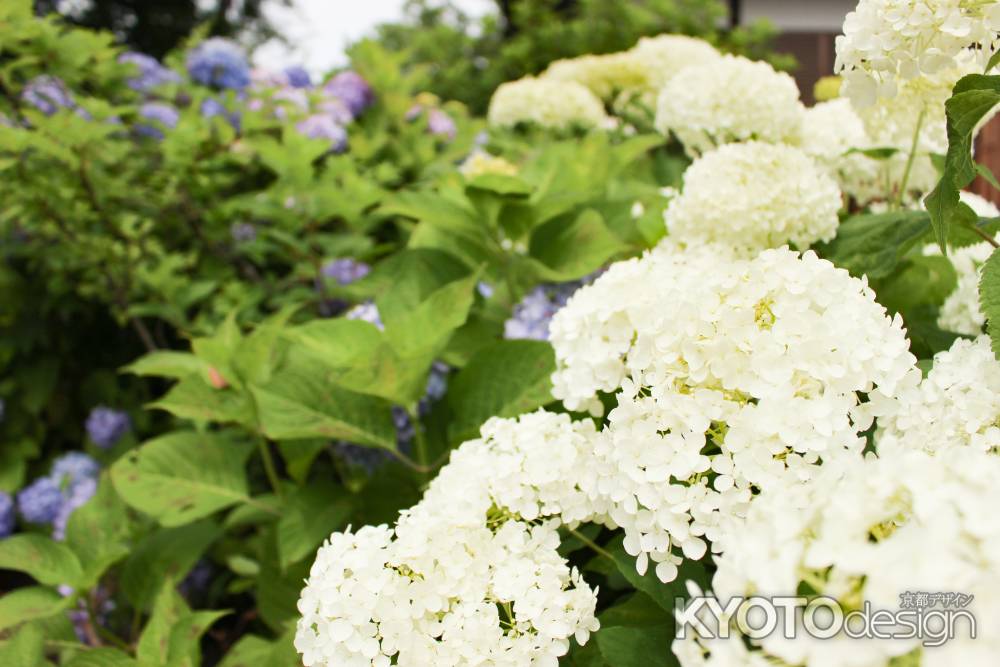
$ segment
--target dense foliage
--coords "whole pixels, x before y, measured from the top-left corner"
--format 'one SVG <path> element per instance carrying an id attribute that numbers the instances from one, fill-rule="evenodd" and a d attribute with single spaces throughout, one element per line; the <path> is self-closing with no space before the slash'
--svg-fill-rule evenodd
<path id="1" fill-rule="evenodd" d="M 855 645 L 753 637 L 736 622 L 731 640 L 674 639 L 678 597 L 769 593 L 892 603 L 905 585 L 975 594 L 984 635 L 935 653 L 916 644 L 865 646 L 867 665 L 993 664 L 997 649 L 999 524 L 991 514 L 1000 472 L 1000 369 L 993 316 L 1000 298 L 994 253 L 1000 210 L 959 190 L 977 173 L 994 178 L 970 157 L 974 131 L 1000 102 L 992 55 L 1000 17 L 987 6 L 959 9 L 946 23 L 963 36 L 940 46 L 945 62 L 865 101 L 866 83 L 911 72 L 905 42 L 866 0 L 840 44 L 848 98 L 804 108 L 790 77 L 771 66 L 678 34 L 603 44 L 602 53 L 526 66 L 492 92 L 486 122 L 421 88 L 427 80 L 409 57 L 369 40 L 354 48 L 351 68 L 314 83 L 303 70 L 252 71 L 236 44 L 213 37 L 160 61 L 116 47 L 112 37 L 35 16 L 27 0 L 0 7 L 0 288 L 5 306 L 0 331 L 0 664 L 92 666 L 199 665 L 568 665 L 598 667 L 751 664 L 833 665 Z M 874 32 L 905 44 L 879 59 L 849 56 Z M 962 28 L 986 17 L 987 32 Z"/>

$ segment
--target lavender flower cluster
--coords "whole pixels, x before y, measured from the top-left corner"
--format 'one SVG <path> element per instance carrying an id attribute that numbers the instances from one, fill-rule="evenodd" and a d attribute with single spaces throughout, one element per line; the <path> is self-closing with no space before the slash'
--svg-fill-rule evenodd
<path id="1" fill-rule="evenodd" d="M 131 420 L 127 413 L 104 406 L 98 406 L 91 411 L 85 423 L 85 427 L 89 437 L 97 446 L 103 449 L 109 449 L 121 439 L 131 428 Z"/>

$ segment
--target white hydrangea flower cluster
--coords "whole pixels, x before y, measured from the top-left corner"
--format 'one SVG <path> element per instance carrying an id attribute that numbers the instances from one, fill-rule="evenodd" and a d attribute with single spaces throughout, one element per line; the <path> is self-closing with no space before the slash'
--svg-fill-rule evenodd
<path id="1" fill-rule="evenodd" d="M 576 82 L 586 87 L 595 95 L 604 100 L 611 100 L 617 93 L 625 90 L 644 89 L 649 86 L 648 74 L 644 63 L 633 56 L 630 51 L 601 55 L 589 55 L 555 61 L 544 71 L 541 77 L 550 80 Z"/>
<path id="2" fill-rule="evenodd" d="M 873 187 L 885 187 L 879 182 L 880 162 L 859 152 L 850 152 L 854 149 L 862 150 L 874 147 L 863 122 L 847 98 L 838 98 L 809 107 L 805 113 L 800 144 L 801 149 L 812 157 L 831 174 L 844 194 L 863 204 L 871 199 Z M 881 196 L 885 198 L 889 193 L 881 192 Z"/>
<path id="3" fill-rule="evenodd" d="M 841 194 L 834 180 L 807 155 L 796 147 L 752 141 L 747 143 L 726 145 L 697 158 L 684 174 L 684 186 L 681 195 L 672 201 L 664 215 L 672 239 L 685 243 L 720 242 L 742 249 L 757 251 L 790 243 L 803 249 L 818 241 L 830 241 L 836 234 L 842 201 Z"/>
<path id="4" fill-rule="evenodd" d="M 532 123 L 552 129 L 568 129 L 576 126 L 589 128 L 606 126 L 609 120 L 602 103 L 588 88 L 577 82 L 527 77 L 519 80 L 505 83 L 499 86 L 491 99 L 488 112 L 488 122 L 493 126 L 509 127 L 524 123 Z"/>
<path id="5" fill-rule="evenodd" d="M 420 504 L 401 513 L 395 528 L 380 526 L 334 534 L 320 549 L 298 603 L 301 614 L 294 643 L 307 667 L 389 667 L 463 666 L 477 664 L 517 667 L 532 665 L 556 667 L 572 636 L 582 645 L 599 626 L 595 617 L 596 595 L 559 554 L 558 517 L 559 513 L 585 520 L 589 515 L 586 498 L 571 481 L 575 470 L 586 465 L 582 460 L 594 428 L 591 422 L 572 424 L 567 416 L 540 412 L 515 420 L 492 420 L 483 428 L 483 438 L 464 444 L 432 483 Z"/>
<path id="6" fill-rule="evenodd" d="M 937 324 L 941 329 L 975 337 L 981 333 L 986 322 L 986 318 L 980 307 L 978 287 L 983 264 L 987 261 L 995 249 L 993 245 L 985 241 L 969 246 L 949 249 L 948 257 L 957 274 L 957 284 L 955 289 L 945 300 L 940 309 Z M 961 201 L 968 205 L 981 218 L 1000 218 L 1000 210 L 993 203 L 974 193 L 963 191 L 960 194 Z M 924 247 L 924 255 L 940 255 L 940 248 L 934 244 Z"/>
<path id="7" fill-rule="evenodd" d="M 1000 646 L 1000 520 L 994 510 L 1000 500 L 1000 459 L 969 449 L 952 451 L 948 457 L 933 457 L 921 452 L 898 452 L 878 458 L 856 458 L 828 465 L 809 483 L 790 483 L 766 491 L 752 503 L 745 522 L 730 531 L 713 580 L 714 595 L 724 604 L 733 596 L 786 596 L 803 590 L 837 599 L 846 609 L 856 609 L 867 600 L 873 610 L 898 610 L 902 593 L 918 591 L 952 591 L 975 595 L 970 609 L 977 618 L 978 637 L 970 640 L 965 625 L 958 625 L 958 636 L 942 646 L 919 651 L 919 639 L 887 641 L 851 639 L 842 634 L 829 639 L 813 638 L 802 626 L 801 614 L 795 619 L 798 629 L 791 640 L 781 631 L 754 642 L 749 652 L 737 632 L 732 639 L 702 642 L 693 637 L 677 641 L 673 647 L 683 667 L 731 664 L 782 664 L 822 667 L 845 665 L 889 667 L 898 656 L 913 654 L 920 666 L 970 665 L 976 667 L 994 665 Z"/>
<path id="8" fill-rule="evenodd" d="M 893 97 L 899 81 L 911 81 L 922 75 L 933 75 L 956 64 L 966 50 L 976 48 L 980 69 L 1000 44 L 1000 2 L 985 0 L 861 0 L 855 10 L 847 15 L 843 28 L 844 34 L 837 38 L 835 71 L 845 77 L 844 92 L 860 106 L 871 106 L 881 97 Z"/>
<path id="9" fill-rule="evenodd" d="M 665 84 L 659 94 L 655 124 L 660 133 L 676 135 L 690 155 L 697 155 L 727 143 L 755 140 L 771 143 L 795 143 L 800 135 L 804 112 L 795 80 L 786 73 L 778 72 L 766 62 L 753 61 L 739 56 L 725 55 L 712 62 L 684 68 Z"/>
<path id="10" fill-rule="evenodd" d="M 642 38 L 630 52 L 633 61 L 640 64 L 645 73 L 648 91 L 659 91 L 662 87 L 682 70 L 691 66 L 711 64 L 722 58 L 721 54 L 710 44 L 704 40 L 684 35 L 664 34 L 659 36 Z"/>
<path id="11" fill-rule="evenodd" d="M 992 351 L 989 338 L 983 334 L 973 341 L 958 338 L 949 350 L 938 353 L 926 378 L 921 379 L 919 372 L 915 373 L 888 402 L 879 406 L 879 451 L 916 450 L 938 453 L 957 447 L 969 447 L 981 451 L 1000 451 L 1000 365 Z"/>
<path id="12" fill-rule="evenodd" d="M 667 244 L 641 259 L 616 264 L 592 285 L 579 290 L 552 322 L 551 337 L 558 363 L 553 392 L 569 409 L 602 412 L 598 392 L 616 392 L 617 405 L 607 416 L 608 425 L 595 443 L 598 497 L 593 499 L 595 514 L 624 529 L 626 550 L 637 558 L 641 572 L 652 559 L 662 580 L 671 580 L 682 557 L 697 558 L 706 550 L 705 537 L 715 545 L 727 518 L 742 515 L 754 492 L 786 478 L 807 479 L 817 464 L 861 452 L 865 441 L 858 435 L 871 425 L 872 416 L 861 396 L 890 395 L 915 364 L 900 318 L 890 319 L 865 282 L 809 252 L 799 255 L 785 248 L 765 251 L 753 259 L 740 259 L 727 246 L 709 245 L 680 248 Z"/>

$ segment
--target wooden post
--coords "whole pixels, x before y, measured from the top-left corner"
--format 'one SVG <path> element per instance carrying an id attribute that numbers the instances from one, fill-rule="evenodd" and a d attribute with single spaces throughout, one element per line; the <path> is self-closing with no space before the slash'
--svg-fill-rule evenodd
<path id="1" fill-rule="evenodd" d="M 976 161 L 988 167 L 999 180 L 1000 178 L 1000 114 L 983 127 L 976 142 Z M 976 179 L 970 188 L 974 192 L 986 198 L 1000 206 L 1000 192 L 981 177 Z"/>

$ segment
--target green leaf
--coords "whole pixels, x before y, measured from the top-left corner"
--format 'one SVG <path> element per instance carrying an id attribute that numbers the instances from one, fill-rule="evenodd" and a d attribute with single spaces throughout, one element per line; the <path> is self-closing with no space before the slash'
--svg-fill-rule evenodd
<path id="1" fill-rule="evenodd" d="M 817 248 L 821 255 L 858 277 L 865 275 L 872 279 L 882 278 L 892 273 L 903 255 L 925 235 L 930 227 L 929 218 L 926 213 L 913 211 L 899 211 L 884 214 L 856 216 L 847 220 L 840 225 L 837 236 L 833 241 Z"/>
<path id="2" fill-rule="evenodd" d="M 276 374 L 267 385 L 261 387 L 253 386 L 251 390 L 257 403 L 258 417 L 262 430 L 269 438 L 277 440 L 320 437 L 340 440 L 392 449 L 396 447 L 395 431 L 391 415 L 391 404 L 383 399 L 356 393 L 334 385 L 326 380 L 321 368 L 309 369 L 289 368 Z"/>
<path id="3" fill-rule="evenodd" d="M 553 349 L 547 342 L 527 340 L 504 340 L 492 344 L 479 351 L 460 372 L 451 379 L 447 399 L 453 415 L 449 430 L 450 439 L 455 442 L 476 436 L 481 425 L 492 416 L 511 417 L 530 412 L 552 401 L 551 388 L 551 376 L 556 367 Z"/>
<path id="4" fill-rule="evenodd" d="M 987 319 L 987 332 L 990 336 L 992 348 L 996 356 L 1000 360 L 1000 253 L 994 251 L 982 267 L 979 288 L 980 303 L 982 311 Z"/>
<path id="5" fill-rule="evenodd" d="M 69 662 L 65 663 L 65 667 L 138 667 L 139 663 L 123 652 L 117 649 L 104 647 L 78 652 Z"/>
<path id="6" fill-rule="evenodd" d="M 987 74 L 999 64 L 1000 64 L 1000 50 L 992 55 L 988 61 L 986 66 L 984 70 L 984 74 Z"/>
<path id="7" fill-rule="evenodd" d="M 16 570 L 27 573 L 43 584 L 78 586 L 83 576 L 83 571 L 79 560 L 70 548 L 48 537 L 36 534 L 18 534 L 0 540 L 0 569 Z"/>
<path id="8" fill-rule="evenodd" d="M 470 189 L 487 191 L 506 196 L 529 196 L 534 188 L 527 182 L 516 176 L 492 173 L 478 174 L 468 181 L 466 187 Z"/>
<path id="9" fill-rule="evenodd" d="M 122 571 L 120 582 L 123 591 L 130 602 L 138 608 L 145 609 L 151 606 L 165 578 L 181 579 L 193 566 L 210 544 L 216 540 L 220 534 L 219 527 L 208 521 L 201 521 L 180 527 L 158 530 L 139 542 L 126 562 Z"/>
<path id="10" fill-rule="evenodd" d="M 351 497 L 341 488 L 328 481 L 302 486 L 289 498 L 277 527 L 278 550 L 280 565 L 284 568 L 314 553 L 320 544 L 334 531 L 343 527 L 352 510 Z"/>
<path id="11" fill-rule="evenodd" d="M 1000 184 L 990 168 L 983 164 L 976 164 L 975 167 L 977 174 L 985 180 L 996 189 L 1000 190 Z M 998 51 L 998 55 L 1000 55 L 1000 51 Z"/>
<path id="12" fill-rule="evenodd" d="M 91 588 L 109 567 L 129 554 L 128 538 L 129 532 L 128 518 L 125 506 L 113 488 L 109 473 L 105 472 L 101 477 L 96 493 L 89 501 L 73 512 L 67 524 L 66 543 L 80 560 L 83 568 L 81 588 Z"/>
<path id="13" fill-rule="evenodd" d="M 199 644 L 201 636 L 214 622 L 229 612 L 222 611 L 204 611 L 192 612 L 176 590 L 174 580 L 167 578 L 157 596 L 151 617 L 139 639 L 136 652 L 141 667 L 197 667 L 200 663 L 201 652 Z"/>
<path id="14" fill-rule="evenodd" d="M 300 658 L 293 644 L 294 630 L 291 630 L 275 641 L 269 641 L 254 635 L 246 635 L 237 642 L 222 661 L 218 667 L 289 667 L 298 663 Z"/>
<path id="15" fill-rule="evenodd" d="M 581 278 L 599 268 L 612 257 L 626 248 L 608 228 L 599 212 L 587 208 L 572 220 L 561 217 L 555 218 L 535 229 L 530 240 L 530 255 L 544 265 L 549 271 L 548 280 L 567 281 Z"/>
<path id="16" fill-rule="evenodd" d="M 0 665 L 7 667 L 35 667 L 44 664 L 44 646 L 45 636 L 40 626 L 33 623 L 23 624 L 19 629 L 0 644 Z"/>
<path id="17" fill-rule="evenodd" d="M 951 222 L 960 203 L 960 193 L 954 182 L 954 176 L 951 168 L 946 168 L 941 179 L 933 191 L 925 198 L 924 203 L 929 215 L 935 239 L 944 254 L 947 254 L 947 240 L 949 236 Z"/>
<path id="18" fill-rule="evenodd" d="M 168 434 L 150 441 L 130 451 L 111 467 L 111 478 L 119 494 L 130 506 L 154 517 L 164 526 L 178 526 L 203 518 L 219 510 L 248 499 L 245 463 L 253 448 L 250 443 L 206 432 L 183 431 Z"/>
<path id="19" fill-rule="evenodd" d="M 284 631 L 287 626 L 294 626 L 295 621 L 300 615 L 297 608 L 297 603 L 305 580 L 309 575 L 311 561 L 303 561 L 292 565 L 283 573 L 276 564 L 262 564 L 261 574 L 257 579 L 257 603 L 261 618 L 269 627 L 278 632 Z"/>
<path id="20" fill-rule="evenodd" d="M 622 626 L 603 628 L 595 634 L 594 639 L 608 667 L 673 667 L 680 664 L 669 649 L 674 637 L 668 626 L 664 625 L 630 626 Z"/>
<path id="21" fill-rule="evenodd" d="M 844 155 L 860 154 L 873 159 L 880 160 L 885 160 L 890 158 L 899 152 L 899 148 L 887 147 L 877 147 L 867 149 L 857 148 L 853 148 L 847 151 Z"/>
<path id="22" fill-rule="evenodd" d="M 254 422 L 252 409 L 244 393 L 234 388 L 225 388 L 217 389 L 211 386 L 200 377 L 189 377 L 179 380 L 162 398 L 147 405 L 148 409 L 161 409 L 182 418 L 200 421 L 210 421 L 222 423 L 235 423 L 250 425 Z"/>
<path id="23" fill-rule="evenodd" d="M 166 377 L 180 379 L 194 375 L 202 376 L 208 373 L 208 364 L 193 354 L 173 351 L 154 351 L 143 356 L 123 368 L 123 372 L 144 376 Z"/>
<path id="24" fill-rule="evenodd" d="M 0 596 L 0 630 L 5 630 L 29 621 L 47 618 L 61 612 L 69 606 L 71 598 L 65 598 L 50 588 L 38 586 L 15 589 Z"/>

